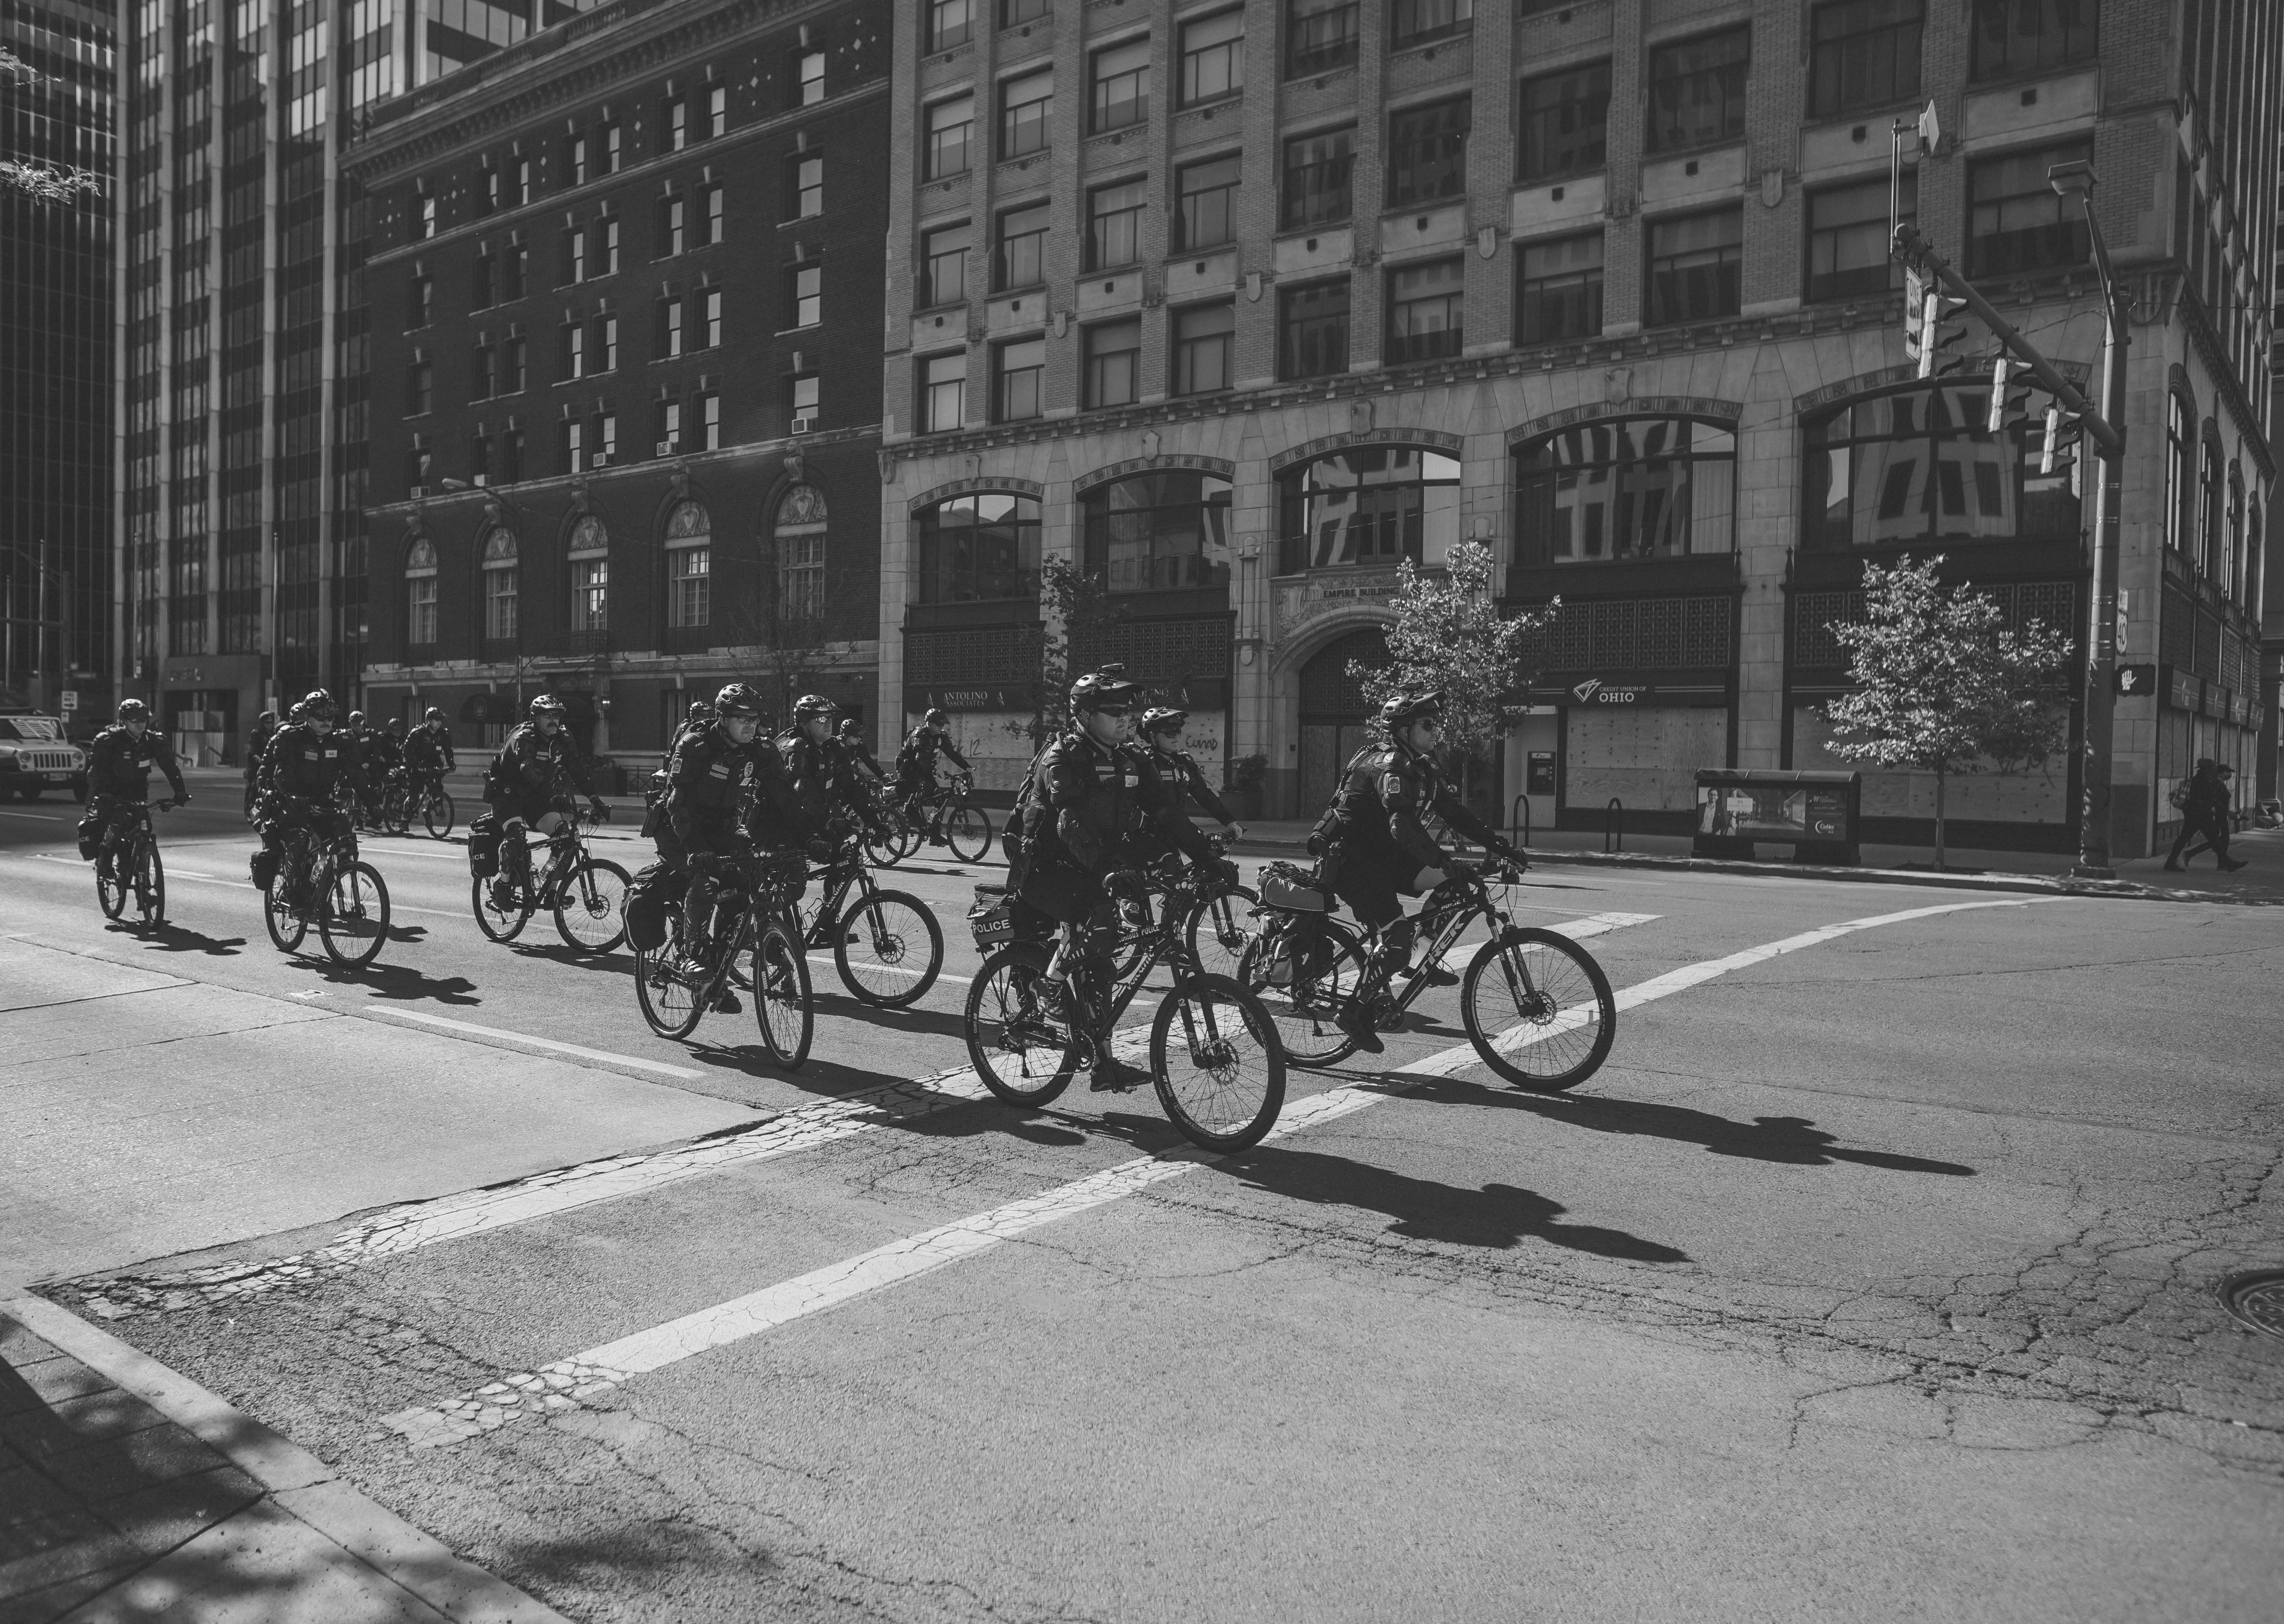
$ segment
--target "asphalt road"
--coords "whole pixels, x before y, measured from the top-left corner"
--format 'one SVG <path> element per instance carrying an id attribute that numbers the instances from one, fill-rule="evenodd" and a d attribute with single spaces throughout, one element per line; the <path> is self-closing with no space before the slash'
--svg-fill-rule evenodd
<path id="1" fill-rule="evenodd" d="M 915 1011 L 878 1015 L 836 994 L 824 965 L 815 1058 L 791 1077 L 768 1068 L 749 1017 L 710 1016 L 690 1045 L 646 1032 L 626 966 L 478 936 L 460 847 L 372 839 L 401 926 L 378 967 L 355 975 L 273 951 L 243 870 L 250 836 L 208 798 L 161 824 L 174 879 L 170 928 L 144 936 L 102 921 L 63 806 L 0 808 L 0 1093 L 20 1130 L 0 1158 L 0 1282 L 37 1282 L 286 1433 L 451 1548 L 580 1620 L 2274 1619 L 2284 1606 L 2284 1347 L 2227 1318 L 2215 1286 L 2234 1270 L 2278 1267 L 2284 919 L 2256 909 L 1549 867 L 1517 896 L 1533 922 L 1580 920 L 1628 1007 L 1610 1063 L 1575 1097 L 1521 1094 L 1472 1066 L 1444 1078 L 1390 1074 L 1466 1042 L 1448 994 L 1373 1067 L 1294 1075 L 1287 1134 L 1226 1160 L 1187 1159 L 1148 1092 L 1071 1095 L 1027 1117 L 959 1087 L 958 1006 L 976 960 L 961 918 L 978 872 L 936 857 L 898 876 L 945 924 L 946 975 Z M 1678 972 L 1837 924 L 1898 916 L 1695 981 Z"/>

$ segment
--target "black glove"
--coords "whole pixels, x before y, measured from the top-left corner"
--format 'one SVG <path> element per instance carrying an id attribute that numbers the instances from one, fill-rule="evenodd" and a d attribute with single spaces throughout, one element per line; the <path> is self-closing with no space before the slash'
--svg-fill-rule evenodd
<path id="1" fill-rule="evenodd" d="M 1121 869 L 1111 871 L 1104 877 L 1104 886 L 1112 895 L 1121 897 L 1137 897 L 1147 895 L 1150 888 L 1147 876 L 1137 870 Z"/>
<path id="2" fill-rule="evenodd" d="M 608 822 L 610 817 L 610 808 L 599 797 L 589 796 L 589 808 L 591 818 L 596 822 Z"/>
<path id="3" fill-rule="evenodd" d="M 188 805 L 192 798 L 187 789 L 177 790 L 174 797 L 175 804 L 179 805 Z"/>
<path id="4" fill-rule="evenodd" d="M 811 860 L 820 863 L 829 863 L 835 854 L 834 843 L 822 837 L 812 837 L 805 844 L 806 854 Z"/>

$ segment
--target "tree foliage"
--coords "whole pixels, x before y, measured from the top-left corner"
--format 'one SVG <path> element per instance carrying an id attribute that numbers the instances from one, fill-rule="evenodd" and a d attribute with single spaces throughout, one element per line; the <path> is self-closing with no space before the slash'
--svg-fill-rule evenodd
<path id="1" fill-rule="evenodd" d="M 1399 567 L 1397 589 L 1391 602 L 1397 619 L 1386 636 L 1389 661 L 1379 666 L 1352 660 L 1347 670 L 1373 709 L 1392 697 L 1441 690 L 1444 695 L 1444 746 L 1468 760 L 1477 759 L 1501 730 L 1501 699 L 1534 676 L 1542 635 L 1560 609 L 1558 598 L 1545 609 L 1511 616 L 1501 613 L 1493 589 L 1495 561 L 1490 549 L 1479 542 L 1460 542 L 1451 548 L 1444 574 L 1430 574 L 1406 559 Z"/>
<path id="2" fill-rule="evenodd" d="M 2067 635 L 2034 619 L 2010 631 L 1997 600 L 1963 583 L 1946 589 L 1938 581 L 1939 555 L 1921 564 L 1905 559 L 1889 569 L 1866 566 L 1865 615 L 1859 623 L 1833 622 L 1832 634 L 1849 653 L 1853 691 L 1823 707 L 1836 734 L 1829 747 L 1842 760 L 1890 769 L 1910 769 L 1936 774 L 1936 857 L 1944 862 L 1944 785 L 1952 774 L 2043 765 L 2065 746 L 2067 714 L 2056 691 L 2071 647 Z"/>
<path id="3" fill-rule="evenodd" d="M 1066 558 L 1049 558 L 1041 565 L 1039 594 L 1044 626 L 1039 652 L 1038 675 L 1031 713 L 1009 722 L 1009 730 L 1029 738 L 1035 752 L 1063 730 L 1068 718 L 1068 691 L 1081 669 L 1107 646 L 1110 631 L 1127 619 L 1126 610 L 1115 600 L 1102 574 L 1088 573 Z"/>

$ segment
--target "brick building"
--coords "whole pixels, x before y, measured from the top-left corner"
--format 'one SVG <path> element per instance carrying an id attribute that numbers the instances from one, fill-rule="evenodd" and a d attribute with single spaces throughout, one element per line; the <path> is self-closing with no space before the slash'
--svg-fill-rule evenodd
<path id="1" fill-rule="evenodd" d="M 1530 792 L 1537 823 L 1593 824 L 1614 796 L 1634 827 L 1689 827 L 1693 768 L 1826 766 L 1819 706 L 1846 682 L 1830 624 L 1856 612 L 1864 563 L 1936 551 L 2009 607 L 2085 633 L 2091 499 L 2080 469 L 2043 473 L 2034 429 L 1983 433 L 1985 392 L 1961 379 L 1922 386 L 1903 363 L 1900 278 L 1886 260 L 1890 126 L 1935 102 L 1943 136 L 1931 152 L 1908 140 L 1905 204 L 1921 230 L 2076 378 L 2098 378 L 2102 316 L 2085 229 L 2048 187 L 2049 165 L 2091 160 L 2102 230 L 2136 297 L 2124 541 L 2130 651 L 2163 650 L 2166 692 L 2119 705 L 2117 849 L 2147 850 L 2168 783 L 2194 753 L 2248 754 L 2261 707 L 2250 679 L 2259 545 L 2274 474 L 2266 427 L 2279 53 L 2273 10 L 2198 0 L 932 0 L 898 9 L 895 43 L 880 606 L 883 693 L 952 706 L 994 782 L 1012 782 L 1024 746 L 1010 725 L 1036 668 L 1038 561 L 1065 556 L 1102 573 L 1129 616 L 1111 639 L 1139 675 L 1188 697 L 1213 754 L 1260 758 L 1271 813 L 1318 805 L 1363 717 L 1346 662 L 1379 644 L 1399 559 L 1435 566 L 1459 537 L 1495 547 L 1508 602 L 1564 601 L 1543 679 L 1502 748 L 1505 794 Z M 1954 842 L 2022 847 L 2074 845 L 2077 751 L 2051 772 L 1977 776 L 1951 790 Z M 1868 839 L 1925 839 L 1934 786 L 1909 774 L 1872 774 L 1866 788 Z"/>
<path id="2" fill-rule="evenodd" d="M 365 702 L 377 716 L 443 707 L 466 738 L 494 738 L 543 690 L 566 699 L 575 730 L 598 755 L 647 763 L 689 700 L 739 677 L 786 695 L 815 687 L 876 718 L 879 353 L 888 102 L 888 0 L 616 0 L 485 54 L 374 108 L 349 144 L 343 168 L 371 200 L 364 290 L 370 305 L 372 605 Z"/>

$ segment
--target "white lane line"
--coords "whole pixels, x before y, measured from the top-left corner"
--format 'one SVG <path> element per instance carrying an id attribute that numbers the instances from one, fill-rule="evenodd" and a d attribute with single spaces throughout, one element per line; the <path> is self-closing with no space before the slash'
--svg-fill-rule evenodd
<path id="1" fill-rule="evenodd" d="M 708 1074 L 695 1069 L 650 1059 L 618 1054 L 565 1042 L 465 1022 L 408 1009 L 376 1004 L 368 1011 L 491 1039 L 512 1046 L 532 1047 L 621 1066 L 631 1066 L 684 1080 L 699 1080 Z"/>
<path id="2" fill-rule="evenodd" d="M 76 822 L 77 820 L 66 815 L 19 812 L 20 811 L 0 811 L 0 816 L 5 816 L 50 822 Z"/>
<path id="3" fill-rule="evenodd" d="M 1036 1228 L 1122 1198 L 1218 1158 L 1186 1146 L 1118 1165 L 1037 1195 L 906 1237 L 784 1282 L 606 1343 L 534 1370 L 514 1373 L 441 1402 L 413 1407 L 381 1419 L 418 1448 L 446 1445 L 498 1428 L 519 1418 L 573 1409 L 628 1380 L 987 1251 Z M 1639 1006 L 1773 957 L 1876 926 L 1970 910 L 2025 906 L 2039 899 L 2028 897 L 1938 905 L 1844 922 L 1666 973 L 1625 989 L 1615 1000 L 1621 1009 Z M 1402 1094 L 1381 1083 L 1349 1084 L 1287 1106 L 1263 1142 L 1286 1137 Z M 1443 1076 L 1481 1063 L 1471 1044 L 1453 1046 L 1396 1069 L 1397 1076 Z M 1511 1029 L 1498 1042 L 1510 1051 L 1576 1027 L 1559 1020 L 1548 1026 Z"/>
<path id="4" fill-rule="evenodd" d="M 864 963 L 855 966 L 866 973 L 880 972 L 917 980 L 927 973 L 903 966 L 870 963 Z M 810 964 L 834 970 L 838 974 L 838 964 L 833 954 L 826 952 L 810 952 L 805 956 Z M 972 977 L 941 971 L 936 977 L 936 985 L 966 986 L 972 984 Z"/>

